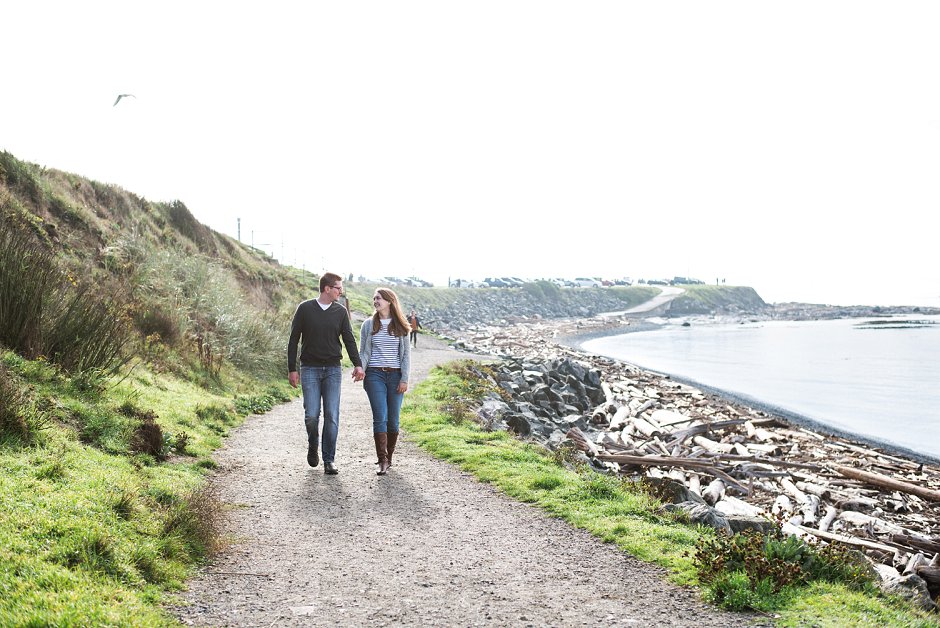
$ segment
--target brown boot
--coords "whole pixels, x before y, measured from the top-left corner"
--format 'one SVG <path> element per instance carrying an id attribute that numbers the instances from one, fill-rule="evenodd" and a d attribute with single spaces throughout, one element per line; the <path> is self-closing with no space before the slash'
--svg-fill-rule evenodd
<path id="1" fill-rule="evenodd" d="M 379 468 L 377 471 L 377 475 L 385 475 L 389 466 L 387 449 L 388 437 L 387 433 L 373 433 Z"/>
<path id="2" fill-rule="evenodd" d="M 387 456 L 388 466 L 391 467 L 392 465 L 392 455 L 394 452 L 397 442 L 399 434 L 398 432 L 387 432 Z"/>

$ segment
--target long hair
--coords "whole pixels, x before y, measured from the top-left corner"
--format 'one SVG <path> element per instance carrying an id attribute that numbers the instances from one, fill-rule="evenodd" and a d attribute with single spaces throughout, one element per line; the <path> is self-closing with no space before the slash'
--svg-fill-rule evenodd
<path id="1" fill-rule="evenodd" d="M 394 336 L 408 336 L 411 330 L 411 328 L 405 316 L 402 311 L 399 300 L 395 292 L 388 288 L 379 288 L 375 291 L 385 300 L 389 302 L 390 306 L 391 321 L 388 330 L 389 335 Z M 380 316 L 377 310 L 373 316 L 373 324 L 372 333 L 376 334 L 381 328 Z"/>

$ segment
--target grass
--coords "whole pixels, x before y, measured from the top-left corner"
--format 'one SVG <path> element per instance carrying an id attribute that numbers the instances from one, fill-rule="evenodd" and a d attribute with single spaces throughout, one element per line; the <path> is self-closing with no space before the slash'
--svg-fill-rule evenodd
<path id="1" fill-rule="evenodd" d="M 732 609 L 758 609 L 780 626 L 940 626 L 937 615 L 920 612 L 904 601 L 881 594 L 873 585 L 858 581 L 829 581 L 824 579 L 777 588 L 770 586 L 751 586 L 744 572 L 725 572 L 716 581 L 704 582 L 695 555 L 700 548 L 716 542 L 716 533 L 708 528 L 686 524 L 681 517 L 658 511 L 661 504 L 639 483 L 595 472 L 586 465 L 571 462 L 577 458 L 564 450 L 553 454 L 538 445 L 523 442 L 503 431 L 485 431 L 476 422 L 453 417 L 446 408 L 453 407 L 452 400 L 480 393 L 479 384 L 467 380 L 468 368 L 460 362 L 437 368 L 407 396 L 402 412 L 402 425 L 409 437 L 431 454 L 456 465 L 513 498 L 535 506 L 640 559 L 664 567 L 674 583 L 700 587 L 704 598 Z M 782 552 L 777 544 L 772 551 Z M 806 551 L 795 552 L 805 557 Z"/>
<path id="2" fill-rule="evenodd" d="M 111 376 L 76 383 L 74 376 L 43 360 L 27 360 L 9 351 L 0 357 L 5 390 L 14 392 L 25 407 L 37 407 L 45 414 L 43 428 L 0 440 L 0 625 L 166 626 L 177 624 L 161 607 L 169 594 L 181 588 L 195 567 L 220 544 L 220 503 L 206 483 L 206 472 L 214 467 L 211 455 L 231 428 L 243 422 L 246 412 L 266 410 L 294 394 L 281 382 L 257 382 L 235 372 L 224 374 L 229 386 L 215 390 L 141 365 L 122 378 Z M 149 422 L 161 429 L 160 452 L 143 452 L 134 446 L 135 426 Z"/>

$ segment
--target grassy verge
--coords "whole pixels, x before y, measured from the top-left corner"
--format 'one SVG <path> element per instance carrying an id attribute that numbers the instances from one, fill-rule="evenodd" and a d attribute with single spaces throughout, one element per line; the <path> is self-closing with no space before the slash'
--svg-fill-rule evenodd
<path id="1" fill-rule="evenodd" d="M 457 362 L 434 370 L 429 378 L 406 397 L 401 423 L 411 439 L 435 456 L 453 463 L 514 498 L 533 505 L 641 559 L 665 567 L 676 584 L 701 586 L 705 598 L 729 608 L 759 610 L 780 626 L 939 626 L 938 616 L 919 612 L 901 600 L 884 596 L 869 581 L 833 582 L 814 573 L 811 579 L 779 586 L 766 579 L 750 585 L 744 571 L 732 566 L 729 555 L 712 555 L 712 559 L 728 561 L 729 567 L 715 579 L 713 565 L 702 565 L 702 552 L 715 547 L 717 538 L 711 529 L 687 524 L 681 517 L 659 510 L 660 503 L 643 484 L 596 473 L 585 465 L 575 463 L 571 452 L 552 453 L 500 431 L 487 432 L 471 419 L 473 401 L 485 392 L 486 385 L 474 376 L 475 367 Z M 805 566 L 807 556 L 819 557 L 814 549 L 799 548 Z M 772 551 L 780 552 L 779 543 Z"/>
<path id="2" fill-rule="evenodd" d="M 160 608 L 168 593 L 180 588 L 194 567 L 219 545 L 220 504 L 206 486 L 206 471 L 214 466 L 210 456 L 231 428 L 242 422 L 247 413 L 265 411 L 292 394 L 282 383 L 255 383 L 234 372 L 227 374 L 228 385 L 214 389 L 140 366 L 122 378 L 97 376 L 93 373 L 70 375 L 44 360 L 27 360 L 9 351 L 0 360 L 4 399 L 15 401 L 28 429 L 7 429 L 0 440 L 0 626 L 161 626 L 177 624 Z"/>

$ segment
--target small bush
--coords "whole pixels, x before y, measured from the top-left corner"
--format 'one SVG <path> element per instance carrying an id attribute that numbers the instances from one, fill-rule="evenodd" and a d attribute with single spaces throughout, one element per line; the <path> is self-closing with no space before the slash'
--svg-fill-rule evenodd
<path id="1" fill-rule="evenodd" d="M 166 456 L 165 443 L 162 429 L 156 421 L 156 414 L 149 412 L 140 417 L 140 421 L 135 429 L 131 442 L 131 452 L 150 455 L 159 460 L 163 460 Z"/>
<path id="2" fill-rule="evenodd" d="M 134 317 L 134 322 L 139 332 L 145 337 L 159 336 L 159 340 L 170 346 L 176 346 L 182 337 L 182 324 L 178 317 L 161 309 L 157 304 L 138 312 Z"/>
<path id="3" fill-rule="evenodd" d="M 873 581 L 863 557 L 842 545 L 834 544 L 823 546 L 807 543 L 797 537 L 784 535 L 779 527 L 766 537 L 752 530 L 733 535 L 722 533 L 713 536 L 702 536 L 693 559 L 700 580 L 708 586 L 715 600 L 736 609 L 749 608 L 762 609 L 752 603 L 754 599 L 778 594 L 786 588 L 805 585 L 814 581 L 842 582 L 851 587 L 860 588 Z M 746 585 L 748 592 L 737 590 Z"/>
<path id="4" fill-rule="evenodd" d="M 0 435 L 9 435 L 25 440 L 29 434 L 29 429 L 21 413 L 21 409 L 24 404 L 25 397 L 5 366 L 0 365 Z"/>
<path id="5" fill-rule="evenodd" d="M 253 396 L 237 396 L 234 400 L 234 405 L 237 412 L 242 415 L 257 414 L 262 414 L 271 410 L 276 402 L 274 397 L 266 393 Z"/>
<path id="6" fill-rule="evenodd" d="M 222 506 L 215 489 L 210 485 L 205 485 L 201 488 L 193 491 L 169 507 L 163 526 L 166 534 L 177 536 L 197 555 L 206 556 L 215 551 L 221 544 Z"/>
<path id="7" fill-rule="evenodd" d="M 196 406 L 195 411 L 196 416 L 201 420 L 205 422 L 216 421 L 224 423 L 230 423 L 234 421 L 235 415 L 231 407 L 216 403 L 205 405 L 200 404 Z"/>

